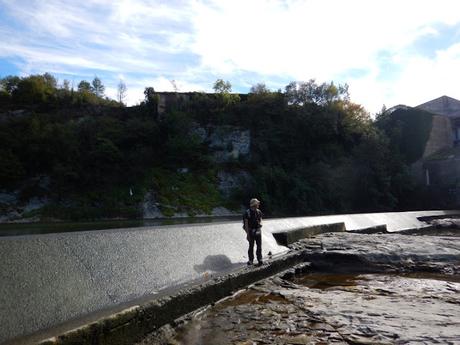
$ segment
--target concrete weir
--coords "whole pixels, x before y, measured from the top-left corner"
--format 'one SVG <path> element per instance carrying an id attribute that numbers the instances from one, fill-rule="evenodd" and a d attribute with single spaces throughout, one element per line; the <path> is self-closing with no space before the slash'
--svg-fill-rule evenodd
<path id="1" fill-rule="evenodd" d="M 457 215 L 459 211 L 423 211 L 417 212 L 361 214 L 290 218 L 265 220 L 263 230 L 263 256 L 268 259 L 269 251 L 276 259 L 271 259 L 271 264 L 257 269 L 242 269 L 247 261 L 247 244 L 240 222 L 155 227 L 0 238 L 0 344 L 34 344 L 42 342 L 60 344 L 90 343 L 95 344 L 125 344 L 165 323 L 204 304 L 213 302 L 234 290 L 287 268 L 301 260 L 294 254 L 287 254 L 288 249 L 276 241 L 287 244 L 309 235 L 322 232 L 379 229 L 385 224 L 387 232 L 408 231 L 426 226 L 418 217 L 436 217 Z"/>

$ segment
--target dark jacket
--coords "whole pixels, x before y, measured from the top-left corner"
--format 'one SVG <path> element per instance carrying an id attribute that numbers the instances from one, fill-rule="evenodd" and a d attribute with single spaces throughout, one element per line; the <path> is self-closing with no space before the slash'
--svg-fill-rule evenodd
<path id="1" fill-rule="evenodd" d="M 263 213 L 258 209 L 253 210 L 251 208 L 246 210 L 243 216 L 243 221 L 247 219 L 248 221 L 248 225 L 249 229 L 258 229 L 262 227 L 261 220 L 262 222 Z"/>

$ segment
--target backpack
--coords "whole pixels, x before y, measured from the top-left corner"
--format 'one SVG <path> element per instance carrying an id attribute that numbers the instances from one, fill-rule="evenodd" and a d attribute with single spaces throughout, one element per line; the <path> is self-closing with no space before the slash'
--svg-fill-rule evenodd
<path id="1" fill-rule="evenodd" d="M 262 216 L 262 212 L 258 209 L 257 209 L 253 212 L 252 213 L 251 209 L 247 209 L 243 217 L 243 230 L 244 228 L 244 220 L 248 218 L 248 226 L 250 229 L 259 228 L 263 226 L 260 224 Z"/>

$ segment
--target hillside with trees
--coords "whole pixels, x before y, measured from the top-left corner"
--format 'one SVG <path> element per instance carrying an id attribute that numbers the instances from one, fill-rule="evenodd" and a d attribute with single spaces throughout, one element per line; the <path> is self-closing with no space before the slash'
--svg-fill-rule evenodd
<path id="1" fill-rule="evenodd" d="M 216 81 L 213 94 L 195 93 L 168 106 L 162 114 L 158 110 L 159 95 L 152 86 L 145 89 L 145 100 L 137 106 L 127 107 L 122 104 L 127 87 L 120 82 L 118 101 L 105 98 L 103 81 L 96 77 L 92 82 L 81 81 L 75 89 L 66 80 L 60 86 L 51 74 L 23 77 L 9 76 L 0 80 L 0 195 L 13 195 L 14 202 L 0 198 L 0 212 L 10 214 L 19 208 L 18 217 L 34 217 L 38 219 L 66 219 L 135 218 L 142 217 L 146 195 L 150 195 L 163 215 L 172 216 L 178 213 L 191 215 L 211 213 L 214 208 L 222 206 L 237 212 L 250 197 L 256 196 L 262 200 L 264 212 L 269 216 L 286 216 L 412 209 L 415 204 L 413 198 L 416 187 L 410 176 L 408 166 L 412 158 L 395 151 L 395 141 L 385 126 L 377 126 L 363 107 L 350 101 L 347 86 L 332 83 L 292 82 L 283 90 L 271 91 L 263 84 L 254 85 L 248 95 L 232 94 L 230 82 Z M 215 147 L 199 133 L 225 129 L 250 133 L 250 152 L 246 155 L 224 160 L 216 159 Z M 244 177 L 223 194 L 219 186 L 219 178 L 222 172 Z M 41 200 L 39 207 L 27 208 L 31 200 Z"/>

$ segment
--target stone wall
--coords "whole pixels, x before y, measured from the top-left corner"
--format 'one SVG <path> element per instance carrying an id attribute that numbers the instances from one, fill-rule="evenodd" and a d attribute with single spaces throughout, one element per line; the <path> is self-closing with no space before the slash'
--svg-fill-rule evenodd
<path id="1" fill-rule="evenodd" d="M 432 129 L 423 154 L 423 159 L 443 149 L 449 148 L 453 147 L 454 138 L 453 137 L 452 126 L 450 118 L 446 117 L 447 116 L 434 115 L 432 121 Z"/>

